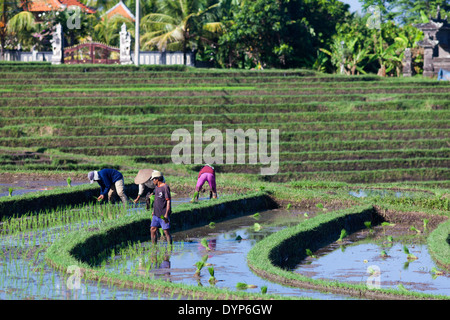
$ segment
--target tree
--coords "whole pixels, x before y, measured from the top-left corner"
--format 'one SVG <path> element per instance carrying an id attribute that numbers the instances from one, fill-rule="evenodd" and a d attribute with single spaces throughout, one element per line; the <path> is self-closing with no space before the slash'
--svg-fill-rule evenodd
<path id="1" fill-rule="evenodd" d="M 186 65 L 186 54 L 188 49 L 195 50 L 196 42 L 201 36 L 203 29 L 213 29 L 212 25 L 218 26 L 216 22 L 209 22 L 205 17 L 218 7 L 218 3 L 209 4 L 207 0 L 183 0 L 175 1 L 157 0 L 156 4 L 158 9 L 158 13 L 150 13 L 142 18 L 142 26 L 144 33 L 141 37 L 143 48 L 151 49 L 156 48 L 161 51 L 168 49 L 182 49 L 184 56 L 184 62 Z"/>
<path id="2" fill-rule="evenodd" d="M 367 12 L 370 7 L 377 7 L 381 12 L 383 22 L 391 21 L 393 20 L 403 25 L 420 22 L 421 20 L 421 13 L 423 13 L 427 16 L 435 16 L 437 12 L 437 8 L 440 7 L 443 16 L 450 12 L 450 5 L 447 0 L 419 0 L 421 1 L 413 0 L 359 0 L 362 4 L 363 9 Z"/>
<path id="3" fill-rule="evenodd" d="M 29 14 L 22 14 L 22 5 L 26 5 L 28 0 L 2 0 L 0 3 L 0 42 L 1 56 L 3 57 L 4 50 L 8 38 L 10 43 L 20 41 L 26 42 L 31 37 L 29 33 L 32 31 L 35 25 L 34 17 Z M 14 21 L 11 23 L 9 22 L 14 17 Z M 19 16 L 15 16 L 19 14 Z"/>
<path id="4" fill-rule="evenodd" d="M 219 42 L 221 49 L 226 51 L 228 55 L 228 68 L 237 66 L 250 68 L 258 65 L 281 68 L 310 66 L 312 57 L 316 57 L 318 49 L 324 45 L 335 32 L 336 23 L 344 19 L 349 7 L 339 1 L 309 0 L 243 0 L 238 7 L 234 6 L 232 16 L 228 19 L 232 22 L 226 33 L 221 37 Z"/>

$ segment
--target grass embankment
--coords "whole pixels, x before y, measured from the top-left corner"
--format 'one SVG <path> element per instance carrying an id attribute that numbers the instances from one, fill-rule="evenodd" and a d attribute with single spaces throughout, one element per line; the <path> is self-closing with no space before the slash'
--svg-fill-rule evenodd
<path id="1" fill-rule="evenodd" d="M 297 179 L 336 180 L 357 183 L 408 181 L 432 181 L 445 186 L 450 177 L 448 171 L 449 115 L 448 83 L 419 78 L 391 79 L 370 76 L 348 77 L 322 74 L 307 70 L 268 70 L 262 71 L 202 70 L 178 66 L 169 67 L 153 66 L 55 66 L 40 64 L 1 64 L 0 69 L 4 75 L 0 101 L 0 145 L 3 150 L 10 148 L 26 148 L 50 155 L 53 160 L 32 165 L 32 160 L 24 164 L 24 170 L 44 170 L 87 171 L 98 165 L 116 167 L 118 162 L 128 164 L 118 169 L 140 168 L 144 165 L 156 165 L 162 170 L 172 167 L 171 151 L 178 142 L 170 139 L 175 129 L 187 129 L 193 134 L 193 121 L 202 121 L 203 131 L 216 128 L 225 135 L 226 129 L 278 129 L 280 133 L 280 168 L 277 176 L 260 177 L 265 180 L 282 181 Z M 259 172 L 259 166 L 247 163 L 243 165 L 224 164 L 215 166 L 222 172 Z M 106 155 L 128 156 L 128 161 L 109 158 L 109 163 L 103 160 Z M 18 165 L 12 160 L 4 159 L 3 165 Z M 62 154 L 75 159 L 71 164 Z M 82 162 L 75 154 L 86 156 Z M 248 145 L 244 148 L 247 155 L 250 151 Z M 192 170 L 197 166 L 187 166 Z"/>
<path id="2" fill-rule="evenodd" d="M 350 233 L 365 228 L 365 221 L 374 221 L 382 219 L 377 213 L 375 208 L 370 205 L 355 207 L 348 209 L 320 215 L 294 226 L 275 233 L 257 243 L 248 254 L 248 264 L 255 273 L 270 280 L 287 285 L 326 291 L 335 293 L 346 294 L 363 298 L 376 299 L 449 299 L 448 296 L 428 294 L 392 289 L 373 288 L 364 283 L 358 284 L 352 284 L 330 280 L 314 279 L 289 270 L 307 256 L 306 250 L 309 249 L 313 252 L 325 245 L 338 240 L 343 229 Z M 439 255 L 433 255 L 447 262 L 450 255 L 450 247 L 442 235 L 448 234 L 448 221 L 443 223 L 433 232 L 429 238 L 430 251 L 441 250 Z"/>
<path id="3" fill-rule="evenodd" d="M 187 285 L 180 283 L 173 283 L 163 280 L 108 272 L 100 267 L 93 266 L 88 262 L 96 260 L 95 256 L 104 254 L 105 249 L 111 250 L 112 248 L 119 247 L 131 241 L 148 241 L 149 236 L 148 227 L 150 223 L 149 211 L 139 214 L 127 215 L 100 225 L 96 228 L 86 229 L 71 233 L 55 242 L 46 253 L 46 261 L 54 267 L 64 272 L 71 266 L 76 266 L 82 269 L 83 278 L 96 281 L 102 281 L 119 286 L 126 286 L 146 291 L 191 296 L 199 298 L 218 299 L 292 299 L 274 295 L 257 294 L 210 287 Z M 271 206 L 266 200 L 270 201 L 264 193 L 259 192 L 241 196 L 228 197 L 224 200 L 217 199 L 202 203 L 181 205 L 174 208 L 171 218 L 177 226 L 173 231 L 187 227 L 184 223 L 188 216 L 194 225 L 213 218 L 227 217 L 247 213 L 248 207 L 258 211 Z"/>

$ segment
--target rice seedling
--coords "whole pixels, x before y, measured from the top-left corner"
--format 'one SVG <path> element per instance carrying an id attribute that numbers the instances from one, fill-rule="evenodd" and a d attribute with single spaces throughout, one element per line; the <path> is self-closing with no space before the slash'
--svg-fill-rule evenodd
<path id="1" fill-rule="evenodd" d="M 208 226 L 210 226 L 208 227 L 212 229 L 215 228 L 215 222 L 210 222 Z"/>
<path id="2" fill-rule="evenodd" d="M 415 231 L 418 235 L 419 234 L 422 232 L 413 226 L 411 226 L 410 229 L 411 231 Z"/>
<path id="3" fill-rule="evenodd" d="M 194 275 L 197 277 L 201 277 L 200 276 L 201 271 L 205 265 L 208 258 L 208 255 L 204 255 L 200 261 L 196 262 L 196 264 L 195 264 L 197 268 Z"/>
<path id="4" fill-rule="evenodd" d="M 261 292 L 262 294 L 266 294 L 267 292 L 267 286 L 262 286 L 261 288 Z"/>
<path id="5" fill-rule="evenodd" d="M 288 205 L 287 203 L 286 210 L 289 210 L 291 207 L 292 206 L 290 202 Z"/>
<path id="6" fill-rule="evenodd" d="M 305 218 L 309 218 L 309 216 L 307 212 L 305 212 L 304 215 Z"/>
<path id="7" fill-rule="evenodd" d="M 260 217 L 260 213 L 256 213 L 251 216 L 255 219 L 259 219 Z"/>
<path id="8" fill-rule="evenodd" d="M 380 255 L 382 258 L 389 257 L 389 256 L 385 250 L 382 250 L 380 254 Z"/>
<path id="9" fill-rule="evenodd" d="M 406 255 L 407 253 L 407 259 L 410 260 L 415 260 L 419 258 L 414 255 L 415 254 L 410 253 L 409 249 L 408 249 L 405 244 L 403 247 L 403 251 Z"/>
<path id="10" fill-rule="evenodd" d="M 372 226 L 372 225 L 371 221 L 365 221 L 364 224 L 365 225 L 368 230 L 369 228 L 369 232 L 372 232 L 373 231 Z"/>
<path id="11" fill-rule="evenodd" d="M 201 239 L 201 242 L 200 242 L 203 247 L 204 247 L 206 251 L 210 251 L 211 249 L 209 248 L 209 244 L 206 238 Z"/>
<path id="12" fill-rule="evenodd" d="M 257 288 L 257 286 L 255 285 L 247 284 L 242 282 L 238 282 L 236 285 L 236 288 L 239 290 L 246 290 L 250 288 Z"/>
<path id="13" fill-rule="evenodd" d="M 438 268 L 433 267 L 431 270 L 432 275 L 436 277 L 439 276 L 445 275 L 445 272 L 437 269 Z"/>
<path id="14" fill-rule="evenodd" d="M 338 240 L 336 241 L 341 242 L 342 242 L 344 238 L 348 235 L 347 231 L 344 229 L 342 229 Z"/>
<path id="15" fill-rule="evenodd" d="M 12 187 L 9 187 L 8 192 L 9 193 L 9 197 L 12 197 L 12 194 L 14 190 Z"/>
<path id="16" fill-rule="evenodd" d="M 66 181 L 67 181 L 68 188 L 69 187 L 71 187 L 71 179 L 69 176 Z"/>
<path id="17" fill-rule="evenodd" d="M 428 219 L 423 219 L 423 224 L 424 232 L 428 231 L 427 230 L 427 228 L 429 221 Z"/>
<path id="18" fill-rule="evenodd" d="M 253 231 L 257 231 L 256 232 L 261 230 L 262 228 L 262 226 L 258 223 L 254 223 L 253 229 L 255 230 Z"/>
<path id="19" fill-rule="evenodd" d="M 394 240 L 392 236 L 388 236 L 387 238 L 387 242 L 389 243 L 393 243 Z"/>
<path id="20" fill-rule="evenodd" d="M 210 284 L 215 284 L 217 281 L 214 274 L 215 274 L 214 267 L 213 268 L 212 266 L 208 268 L 208 273 L 209 271 L 210 276 L 209 280 L 208 280 Z"/>
<path id="21" fill-rule="evenodd" d="M 307 256 L 311 257 L 312 258 L 316 258 L 317 256 L 313 254 L 313 252 L 309 249 L 307 247 L 306 252 Z"/>

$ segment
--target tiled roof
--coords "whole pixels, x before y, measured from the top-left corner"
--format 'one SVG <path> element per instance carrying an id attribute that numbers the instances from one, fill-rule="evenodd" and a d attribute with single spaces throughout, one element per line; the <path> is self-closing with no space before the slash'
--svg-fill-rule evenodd
<path id="1" fill-rule="evenodd" d="M 81 8 L 83 12 L 91 13 L 95 13 L 97 10 L 90 8 L 76 0 L 28 0 L 26 1 L 22 1 L 22 3 L 24 10 L 32 12 L 45 12 L 59 10 L 63 10 L 65 6 L 69 7 L 70 6 L 77 6 Z"/>
<path id="2" fill-rule="evenodd" d="M 68 7 L 71 6 L 77 6 L 81 7 L 82 11 L 88 13 L 95 13 L 96 11 L 95 9 L 88 7 L 85 5 L 81 3 L 76 0 L 59 0 L 60 2 Z"/>
<path id="3" fill-rule="evenodd" d="M 32 12 L 44 12 L 58 10 L 62 9 L 61 7 L 61 3 L 57 0 L 33 0 L 31 1 L 23 1 L 23 4 L 24 10 Z"/>
<path id="4" fill-rule="evenodd" d="M 108 18 L 110 18 L 113 16 L 117 15 L 121 15 L 134 21 L 135 21 L 135 17 L 133 14 L 124 3 L 120 0 L 115 6 L 110 9 L 105 13 Z"/>

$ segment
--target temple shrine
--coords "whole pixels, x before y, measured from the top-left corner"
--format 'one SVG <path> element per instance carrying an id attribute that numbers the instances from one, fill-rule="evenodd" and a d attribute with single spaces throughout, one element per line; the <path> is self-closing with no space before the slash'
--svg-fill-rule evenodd
<path id="1" fill-rule="evenodd" d="M 440 69 L 450 70 L 450 25 L 447 20 L 447 16 L 442 20 L 440 13 L 440 9 L 438 6 L 437 14 L 435 19 L 430 18 L 430 22 L 418 24 L 414 26 L 424 32 L 424 39 L 416 44 L 424 48 L 424 57 L 423 76 L 428 77 L 433 77 L 438 75 Z"/>

